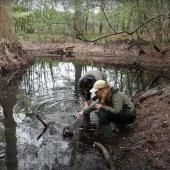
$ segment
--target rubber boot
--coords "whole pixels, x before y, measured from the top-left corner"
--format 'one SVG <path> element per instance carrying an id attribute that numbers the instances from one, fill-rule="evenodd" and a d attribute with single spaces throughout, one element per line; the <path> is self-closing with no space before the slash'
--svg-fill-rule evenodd
<path id="1" fill-rule="evenodd" d="M 110 124 L 108 125 L 102 125 L 102 127 L 101 127 L 104 134 L 105 139 L 106 138 L 110 138 L 113 137 L 112 129 L 111 128 Z"/>

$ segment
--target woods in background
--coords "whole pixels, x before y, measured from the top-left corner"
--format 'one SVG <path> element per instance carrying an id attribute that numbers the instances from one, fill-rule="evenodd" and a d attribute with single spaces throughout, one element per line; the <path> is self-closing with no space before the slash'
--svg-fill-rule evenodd
<path id="1" fill-rule="evenodd" d="M 113 38 L 113 35 L 122 34 L 126 36 L 133 36 L 132 38 L 140 37 L 140 38 L 159 42 L 164 41 L 169 42 L 170 38 L 170 1 L 168 0 L 119 0 L 95 0 L 91 1 L 87 0 L 31 0 L 15 0 L 11 1 L 7 0 L 0 0 L 0 19 L 1 23 L 0 30 L 0 36 L 3 37 L 11 36 L 13 30 L 17 35 L 22 37 L 27 40 L 32 40 L 37 39 L 42 40 L 44 39 L 55 40 L 63 38 L 68 40 L 70 36 L 87 41 L 94 41 L 102 36 L 111 37 L 108 41 Z"/>

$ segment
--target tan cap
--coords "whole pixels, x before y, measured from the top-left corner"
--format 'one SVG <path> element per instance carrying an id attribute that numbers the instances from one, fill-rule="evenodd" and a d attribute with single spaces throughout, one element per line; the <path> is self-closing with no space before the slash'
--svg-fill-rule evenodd
<path id="1" fill-rule="evenodd" d="M 102 80 L 97 80 L 93 86 L 93 88 L 89 91 L 93 94 L 96 93 L 97 90 L 105 87 L 106 85 L 107 87 L 107 85 L 106 81 Z"/>

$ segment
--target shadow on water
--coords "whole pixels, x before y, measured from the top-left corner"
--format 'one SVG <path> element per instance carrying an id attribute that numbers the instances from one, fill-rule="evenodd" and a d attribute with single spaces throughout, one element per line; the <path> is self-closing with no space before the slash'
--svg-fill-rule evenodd
<path id="1" fill-rule="evenodd" d="M 132 69 L 130 70 L 86 65 L 48 60 L 43 60 L 35 61 L 35 64 L 31 66 L 23 76 L 22 80 L 0 91 L 0 102 L 1 106 L 0 113 L 0 132 L 1 136 L 0 151 L 0 169 L 14 170 L 16 169 L 23 170 L 37 169 L 35 170 L 66 169 L 72 170 L 73 169 L 99 169 L 107 169 L 105 166 L 105 162 L 101 154 L 92 145 L 93 141 L 98 140 L 94 130 L 81 134 L 77 133 L 72 140 L 67 139 L 63 139 L 62 134 L 63 127 L 71 124 L 74 120 L 73 116 L 81 109 L 80 99 L 78 91 L 78 81 L 81 75 L 85 73 L 86 71 L 99 69 L 106 72 L 109 82 L 132 96 L 137 92 L 156 85 L 156 79 L 159 75 L 156 73 L 150 73 L 139 70 Z M 48 126 L 48 127 L 40 137 L 45 127 L 36 117 L 37 114 Z"/>

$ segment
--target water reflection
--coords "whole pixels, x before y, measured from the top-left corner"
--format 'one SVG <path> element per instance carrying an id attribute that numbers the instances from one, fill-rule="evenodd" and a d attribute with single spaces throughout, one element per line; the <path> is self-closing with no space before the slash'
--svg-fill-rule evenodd
<path id="1" fill-rule="evenodd" d="M 23 76 L 22 81 L 3 90 L 1 90 L 0 102 L 3 109 L 4 117 L 0 116 L 2 121 L 4 118 L 4 129 L 0 128 L 0 134 L 5 134 L 5 139 L 2 145 L 2 150 L 6 143 L 6 165 L 3 164 L 3 160 L 0 160 L 0 166 L 3 169 L 7 168 L 8 170 L 15 169 L 51 169 L 57 166 L 61 166 L 65 168 L 71 166 L 70 161 L 72 157 L 77 158 L 72 154 L 76 153 L 68 140 L 62 140 L 62 130 L 64 126 L 71 124 L 75 120 L 71 117 L 80 109 L 80 102 L 78 90 L 78 81 L 81 75 L 90 70 L 96 70 L 98 69 L 104 71 L 112 85 L 116 86 L 130 95 L 134 94 L 138 91 L 145 89 L 150 86 L 157 75 L 154 73 L 150 73 L 139 70 L 131 69 L 132 70 L 111 68 L 100 66 L 86 66 L 73 63 L 67 63 L 44 59 L 36 62 L 27 71 Z M 48 130 L 43 134 L 38 141 L 37 138 L 44 128 L 41 122 L 35 117 L 37 113 L 49 126 Z"/>
<path id="2" fill-rule="evenodd" d="M 3 91 L 0 91 L 0 102 L 3 110 L 4 118 L 4 129 L 6 148 L 5 146 L 6 162 L 6 168 L 9 169 L 17 170 L 18 165 L 17 156 L 17 149 L 16 142 L 17 144 L 16 131 L 16 123 L 13 117 L 13 109 L 17 101 L 16 99 L 16 95 L 18 88 L 18 86 L 13 86 L 11 87 L 5 89 L 7 90 Z"/>

